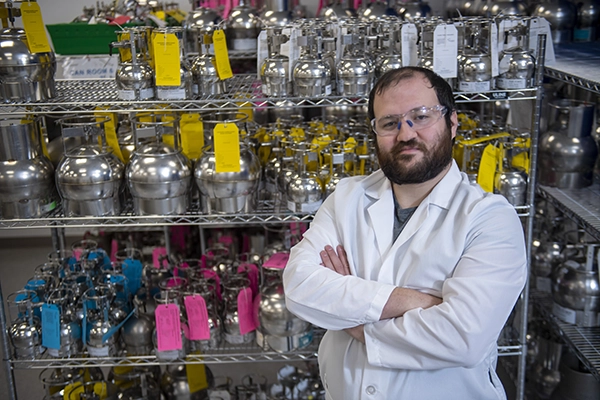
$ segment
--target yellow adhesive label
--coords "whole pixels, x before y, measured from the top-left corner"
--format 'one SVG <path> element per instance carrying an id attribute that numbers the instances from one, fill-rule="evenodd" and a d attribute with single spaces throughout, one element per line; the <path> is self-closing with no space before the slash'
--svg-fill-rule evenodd
<path id="1" fill-rule="evenodd" d="M 215 169 L 217 173 L 226 172 L 240 172 L 241 168 L 240 163 L 239 132 L 238 127 L 232 123 L 220 123 L 215 126 L 213 134 L 215 157 L 216 164 Z"/>
<path id="2" fill-rule="evenodd" d="M 208 388 L 208 383 L 204 364 L 186 364 L 186 373 L 190 392 L 194 393 L 204 389 Z"/>
<path id="3" fill-rule="evenodd" d="M 42 53 L 51 52 L 51 48 L 46 34 L 45 27 L 42 17 L 40 8 L 38 3 L 29 1 L 30 2 L 23 2 L 21 6 L 21 11 L 24 28 L 26 34 L 29 50 L 33 53 Z"/>
<path id="4" fill-rule="evenodd" d="M 153 38 L 152 42 L 154 63 L 155 64 L 156 86 L 173 86 L 177 87 L 181 85 L 180 64 L 180 56 L 179 41 L 175 34 L 158 32 L 153 34 Z"/>
<path id="5" fill-rule="evenodd" d="M 303 128 L 299 127 L 292 127 L 290 130 L 290 136 L 295 140 L 293 141 L 299 140 L 303 140 L 305 137 L 305 132 Z"/>
<path id="6" fill-rule="evenodd" d="M 221 80 L 227 79 L 233 77 L 233 74 L 230 65 L 227 48 L 225 35 L 224 31 L 219 29 L 213 33 L 213 42 L 215 54 L 216 67 L 218 75 Z"/>
<path id="7" fill-rule="evenodd" d="M 105 122 L 104 127 L 107 144 L 113 151 L 113 152 L 121 161 L 125 163 L 126 161 L 121 151 L 118 140 L 116 129 L 116 118 L 114 113 L 95 113 L 98 122 L 103 121 L 105 117 L 111 118 Z"/>
<path id="8" fill-rule="evenodd" d="M 500 149 L 489 143 L 484 150 L 481 158 L 478 171 L 477 182 L 482 188 L 484 191 L 493 193 L 494 187 L 494 179 L 500 153 Z"/>
<path id="9" fill-rule="evenodd" d="M 190 159 L 195 160 L 201 155 L 204 144 L 204 130 L 202 121 L 200 119 L 200 114 L 196 113 L 192 114 L 183 114 L 180 122 L 181 138 L 181 145 L 183 153 Z"/>

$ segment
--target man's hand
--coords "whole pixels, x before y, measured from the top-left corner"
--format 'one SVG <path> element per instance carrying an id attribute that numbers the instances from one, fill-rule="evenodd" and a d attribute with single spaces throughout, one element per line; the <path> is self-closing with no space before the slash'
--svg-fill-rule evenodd
<path id="1" fill-rule="evenodd" d="M 348 328 L 344 330 L 347 333 L 352 337 L 358 341 L 364 344 L 365 344 L 364 325 L 360 325 L 352 328 Z"/>
<path id="2" fill-rule="evenodd" d="M 337 253 L 332 246 L 328 245 L 320 253 L 322 263 L 325 267 L 330 269 L 342 275 L 351 275 L 347 255 L 343 246 L 339 245 L 337 247 Z"/>

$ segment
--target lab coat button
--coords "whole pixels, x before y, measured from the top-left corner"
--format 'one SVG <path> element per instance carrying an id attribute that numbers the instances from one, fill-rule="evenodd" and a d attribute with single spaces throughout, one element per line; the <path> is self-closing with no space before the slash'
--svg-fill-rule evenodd
<path id="1" fill-rule="evenodd" d="M 376 390 L 374 386 L 368 386 L 366 389 L 366 393 L 370 395 L 372 395 L 376 393 Z"/>

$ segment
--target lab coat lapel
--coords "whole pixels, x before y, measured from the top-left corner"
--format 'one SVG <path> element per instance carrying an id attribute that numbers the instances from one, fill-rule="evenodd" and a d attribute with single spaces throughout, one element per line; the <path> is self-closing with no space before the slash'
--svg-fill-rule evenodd
<path id="1" fill-rule="evenodd" d="M 384 178 L 379 185 L 374 185 L 366 188 L 366 195 L 372 198 L 373 202 L 368 208 L 368 213 L 370 220 L 368 224 L 372 227 L 380 255 L 384 255 L 391 248 L 393 237 L 394 205 L 391 190 L 391 185 L 388 179 Z"/>

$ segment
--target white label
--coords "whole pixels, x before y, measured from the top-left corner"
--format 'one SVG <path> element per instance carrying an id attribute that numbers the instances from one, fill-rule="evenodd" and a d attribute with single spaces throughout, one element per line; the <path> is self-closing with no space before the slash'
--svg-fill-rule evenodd
<path id="1" fill-rule="evenodd" d="M 88 354 L 94 357 L 108 357 L 109 355 L 109 346 L 98 347 L 88 346 L 87 345 Z"/>
<path id="2" fill-rule="evenodd" d="M 224 338 L 228 343 L 233 344 L 241 344 L 246 343 L 246 335 L 237 335 L 226 333 L 225 332 L 224 337 Z"/>
<path id="3" fill-rule="evenodd" d="M 457 43 L 458 35 L 456 27 L 453 25 L 440 25 L 435 28 L 434 35 L 434 47 L 433 51 L 434 55 L 433 67 L 434 71 L 444 78 L 453 78 L 457 77 L 458 65 L 457 58 L 458 50 Z"/>
<path id="4" fill-rule="evenodd" d="M 178 359 L 180 355 L 180 350 L 171 350 L 167 351 L 157 351 L 156 354 L 157 359 L 164 360 L 168 360 L 170 361 Z"/>
<path id="5" fill-rule="evenodd" d="M 546 40 L 545 65 L 549 66 L 555 64 L 555 57 L 552 36 L 549 23 L 545 18 L 539 17 L 531 18 L 529 22 L 529 49 L 535 58 L 537 59 L 537 55 L 538 35 L 546 34 Z"/>
<path id="6" fill-rule="evenodd" d="M 140 89 L 140 100 L 145 100 L 154 98 L 155 93 L 154 92 L 154 88 L 147 88 L 143 89 Z"/>
<path id="7" fill-rule="evenodd" d="M 497 87 L 499 89 L 523 89 L 527 88 L 527 82 L 525 78 L 508 78 L 498 77 L 496 81 Z"/>
<path id="8" fill-rule="evenodd" d="M 300 207 L 301 207 L 301 211 L 307 213 L 312 213 L 317 211 L 324 201 L 320 200 L 319 201 L 310 203 L 302 203 Z"/>
<path id="9" fill-rule="evenodd" d="M 199 93 L 198 85 L 197 83 L 193 83 L 192 86 L 192 91 L 193 95 L 198 95 Z"/>
<path id="10" fill-rule="evenodd" d="M 294 26 L 289 33 L 289 39 L 287 43 L 288 47 L 289 58 L 288 69 L 287 81 L 291 82 L 293 74 L 293 69 L 297 61 L 300 57 L 300 47 L 298 44 L 298 38 L 302 33 Z"/>
<path id="11" fill-rule="evenodd" d="M 63 68 L 57 68 L 57 74 L 56 78 L 71 79 L 114 79 L 118 66 L 118 57 L 102 56 L 91 56 L 70 56 L 59 59 L 59 66 Z"/>
<path id="12" fill-rule="evenodd" d="M 134 100 L 136 99 L 135 92 L 134 90 L 118 90 L 118 98 L 121 100 Z"/>
<path id="13" fill-rule="evenodd" d="M 461 82 L 463 81 L 459 82 L 459 89 L 460 91 L 471 92 L 480 92 L 489 91 L 491 86 L 491 85 L 490 81 L 478 82 Z"/>
<path id="14" fill-rule="evenodd" d="M 411 23 L 406 23 L 402 25 L 401 32 L 402 58 L 402 66 L 416 66 L 418 62 L 417 51 L 417 44 L 418 32 L 415 24 Z"/>
<path id="15" fill-rule="evenodd" d="M 257 41 L 256 39 L 248 38 L 234 38 L 236 39 L 232 39 L 232 49 L 237 50 L 256 50 L 257 48 Z"/>
<path id="16" fill-rule="evenodd" d="M 295 212 L 296 212 L 296 203 L 293 202 L 288 200 L 287 203 L 287 207 L 290 211 Z"/>
<path id="17" fill-rule="evenodd" d="M 552 313 L 558 318 L 566 323 L 575 324 L 576 320 L 576 311 L 563 307 L 556 303 L 554 303 L 553 306 Z"/>
<path id="18" fill-rule="evenodd" d="M 186 94 L 185 89 L 177 87 L 172 89 L 168 88 L 157 87 L 156 94 L 158 100 L 181 100 L 186 99 Z"/>
<path id="19" fill-rule="evenodd" d="M 536 277 L 536 289 L 541 292 L 547 293 L 551 293 L 551 289 L 552 283 L 551 278 L 545 277 Z"/>
<path id="20" fill-rule="evenodd" d="M 325 85 L 324 90 L 324 94 L 327 96 L 331 95 L 332 91 L 332 87 L 329 83 L 329 85 Z"/>
<path id="21" fill-rule="evenodd" d="M 59 354 L 60 349 L 47 348 L 48 354 L 52 357 L 56 358 L 60 357 Z"/>
<path id="22" fill-rule="evenodd" d="M 490 41 L 489 43 L 490 47 L 491 69 L 492 77 L 495 77 L 499 75 L 498 68 L 498 49 L 497 45 L 498 37 L 498 32 L 497 27 L 495 22 L 490 22 Z"/>
<path id="23" fill-rule="evenodd" d="M 344 153 L 334 153 L 332 157 L 332 163 L 337 165 L 338 164 L 342 164 L 344 161 Z"/>

